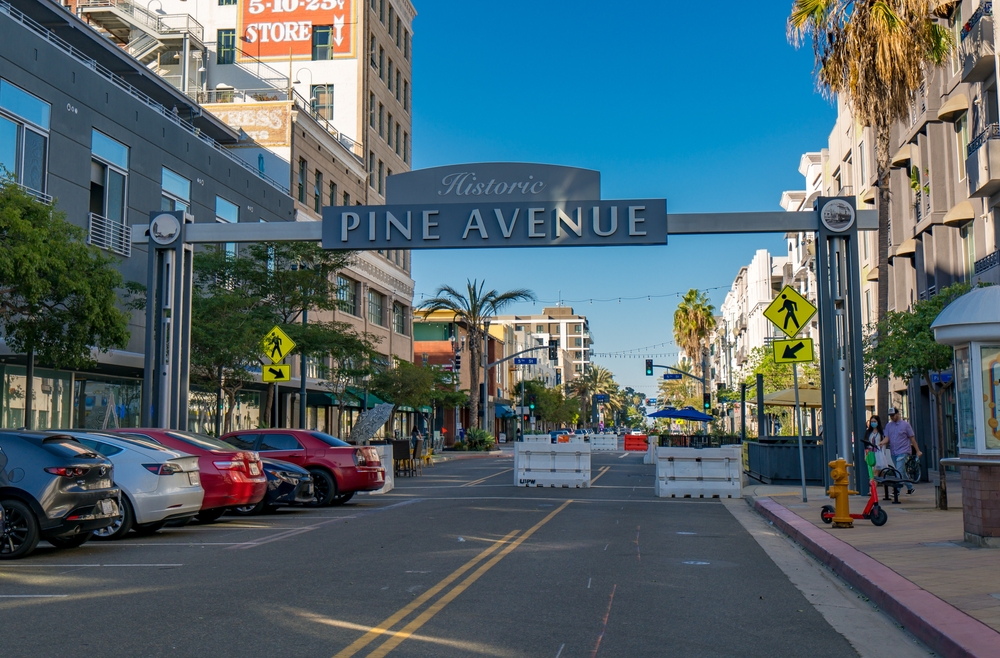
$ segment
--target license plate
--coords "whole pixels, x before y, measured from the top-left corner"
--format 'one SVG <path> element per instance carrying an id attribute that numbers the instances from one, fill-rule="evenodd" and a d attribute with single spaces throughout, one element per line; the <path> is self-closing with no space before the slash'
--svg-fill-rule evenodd
<path id="1" fill-rule="evenodd" d="M 189 482 L 191 486 L 200 486 L 200 472 L 188 472 L 188 476 Z"/>
<path id="2" fill-rule="evenodd" d="M 307 484 L 305 490 L 305 495 L 311 496 L 314 495 L 314 491 L 313 486 L 312 484 Z"/>
<path id="3" fill-rule="evenodd" d="M 108 499 L 98 501 L 97 506 L 99 510 L 102 515 L 109 516 L 117 514 L 116 506 L 114 501 L 109 499 Z"/>
<path id="4" fill-rule="evenodd" d="M 111 479 L 100 479 L 93 482 L 89 485 L 89 489 L 102 489 L 111 488 L 112 484 Z"/>
<path id="5" fill-rule="evenodd" d="M 256 476 L 260 475 L 260 471 L 259 466 L 255 463 L 251 463 L 250 466 L 250 473 L 252 476 Z"/>

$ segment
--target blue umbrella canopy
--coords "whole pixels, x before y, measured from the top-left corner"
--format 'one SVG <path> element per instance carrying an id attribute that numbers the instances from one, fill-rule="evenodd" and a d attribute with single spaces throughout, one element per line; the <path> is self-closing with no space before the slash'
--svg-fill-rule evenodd
<path id="1" fill-rule="evenodd" d="M 672 407 L 668 407 L 647 415 L 651 418 L 666 418 L 702 422 L 708 422 L 713 420 L 712 416 L 699 412 L 692 407 L 688 407 L 681 409 L 677 409 Z"/>

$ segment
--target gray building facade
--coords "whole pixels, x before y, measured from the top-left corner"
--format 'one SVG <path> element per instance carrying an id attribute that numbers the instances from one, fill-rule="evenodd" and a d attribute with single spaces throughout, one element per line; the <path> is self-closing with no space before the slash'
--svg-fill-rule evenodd
<path id="1" fill-rule="evenodd" d="M 124 279 L 145 283 L 147 255 L 142 245 L 131 246 L 131 225 L 148 223 L 148 212 L 157 209 L 187 209 L 197 222 L 270 222 L 294 220 L 294 207 L 284 185 L 267 178 L 223 148 L 239 140 L 235 132 L 86 25 L 65 8 L 48 0 L 22 0 L 11 3 L 0 1 L 0 149 L 0 163 L 23 187 L 64 213 L 69 221 L 86 229 L 89 242 L 118 257 Z M 97 355 L 99 365 L 90 372 L 53 372 L 40 363 L 34 386 L 34 427 L 99 427 L 108 422 L 134 425 L 138 418 L 145 326 L 142 312 L 132 317 L 130 343 L 126 350 Z M 15 427 L 23 425 L 24 359 L 0 345 L 0 372 L 4 385 L 0 402 L 0 426 Z"/>

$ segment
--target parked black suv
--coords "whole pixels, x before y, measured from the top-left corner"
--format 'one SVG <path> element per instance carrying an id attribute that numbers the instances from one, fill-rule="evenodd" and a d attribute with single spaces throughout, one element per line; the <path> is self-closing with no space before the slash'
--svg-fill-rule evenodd
<path id="1" fill-rule="evenodd" d="M 115 487 L 111 462 L 69 436 L 57 434 L 22 431 L 0 430 L 0 506 L 3 510 L 3 523 L 0 529 L 0 559 L 15 559 L 28 556 L 41 538 L 60 548 L 77 547 L 93 536 L 92 531 L 110 526 L 119 515 L 120 490 Z"/>

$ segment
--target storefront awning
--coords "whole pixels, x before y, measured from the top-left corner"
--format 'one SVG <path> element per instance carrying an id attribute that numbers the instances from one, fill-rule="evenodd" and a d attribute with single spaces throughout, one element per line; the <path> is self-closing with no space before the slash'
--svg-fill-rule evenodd
<path id="1" fill-rule="evenodd" d="M 913 256 L 916 251 L 917 244 L 915 239 L 911 238 L 906 240 L 897 247 L 895 254 L 896 257 L 906 257 Z"/>
<path id="2" fill-rule="evenodd" d="M 365 408 L 372 408 L 379 404 L 386 404 L 388 402 L 381 399 L 375 395 L 369 392 L 367 393 L 363 390 L 352 387 L 348 387 L 347 392 L 358 399 L 359 405 L 364 407 Z M 360 401 L 366 400 L 366 404 L 360 405 Z"/>
<path id="3" fill-rule="evenodd" d="M 891 166 L 901 166 L 910 161 L 911 157 L 911 144 L 908 143 L 902 146 L 891 159 Z"/>
<path id="4" fill-rule="evenodd" d="M 958 227 L 962 226 L 975 219 L 976 213 L 971 202 L 967 200 L 959 203 L 952 207 L 944 217 L 942 223 L 947 226 Z"/>
<path id="5" fill-rule="evenodd" d="M 509 407 L 498 403 L 495 407 L 495 418 L 503 418 L 512 417 L 516 415 L 513 410 Z"/>
<path id="6" fill-rule="evenodd" d="M 957 94 L 950 98 L 938 111 L 937 118 L 942 121 L 952 122 L 959 118 L 965 112 L 969 109 L 969 102 L 968 97 L 964 94 Z"/>
<path id="7" fill-rule="evenodd" d="M 879 270 L 877 266 L 870 270 L 866 278 L 867 281 L 871 281 L 878 282 Z"/>

